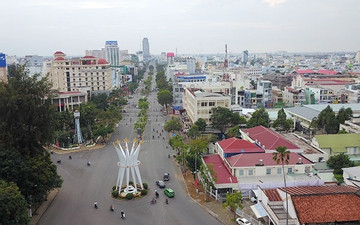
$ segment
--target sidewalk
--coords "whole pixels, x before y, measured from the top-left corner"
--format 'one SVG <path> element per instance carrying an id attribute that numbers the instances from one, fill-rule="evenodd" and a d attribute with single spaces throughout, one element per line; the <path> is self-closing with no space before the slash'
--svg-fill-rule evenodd
<path id="1" fill-rule="evenodd" d="M 59 190 L 57 189 L 55 189 L 51 191 L 47 197 L 47 200 L 43 202 L 39 208 L 37 209 L 36 213 L 33 213 L 33 215 L 31 219 L 29 224 L 32 225 L 36 225 L 42 216 L 51 204 L 57 195 Z"/>
<path id="2" fill-rule="evenodd" d="M 202 187 L 199 182 L 198 189 L 198 193 L 196 193 L 194 182 L 194 178 L 193 174 L 189 171 L 187 171 L 186 175 L 182 173 L 184 180 L 185 184 L 187 188 L 187 191 L 189 195 L 198 205 L 202 207 L 210 214 L 214 217 L 216 218 L 224 224 L 229 225 L 237 224 L 232 220 L 234 216 L 232 212 L 225 208 L 223 208 L 221 203 L 208 196 L 209 201 L 206 201 L 206 198 L 205 193 Z"/>

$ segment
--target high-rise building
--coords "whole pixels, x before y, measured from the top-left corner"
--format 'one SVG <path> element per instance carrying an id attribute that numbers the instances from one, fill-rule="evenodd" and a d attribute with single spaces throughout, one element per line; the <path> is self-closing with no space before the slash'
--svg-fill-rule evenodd
<path id="1" fill-rule="evenodd" d="M 99 58 L 106 58 L 105 53 L 105 49 L 103 48 L 100 50 L 85 50 L 85 56 L 93 56 Z"/>
<path id="2" fill-rule="evenodd" d="M 360 63 L 360 51 L 358 51 L 355 57 L 355 61 L 356 63 Z"/>
<path id="3" fill-rule="evenodd" d="M 119 66 L 120 64 L 119 49 L 117 41 L 106 41 L 105 46 L 106 59 L 110 64 L 112 66 Z"/>
<path id="4" fill-rule="evenodd" d="M 78 91 L 82 89 L 86 89 L 92 91 L 109 91 L 112 89 L 112 85 L 111 68 L 109 63 L 104 59 L 99 59 L 93 56 L 87 56 L 75 58 L 67 59 L 64 57 L 66 56 L 62 51 L 58 51 L 54 53 L 54 58 L 51 62 L 51 80 L 54 89 L 56 89 L 61 92 Z"/>
<path id="5" fill-rule="evenodd" d="M 243 51 L 242 58 L 242 62 L 245 66 L 247 64 L 248 60 L 248 50 L 244 50 L 246 51 Z"/>
<path id="6" fill-rule="evenodd" d="M 148 60 L 150 58 L 149 43 L 148 38 L 144 38 L 142 43 L 143 49 L 143 54 L 144 60 Z"/>
<path id="7" fill-rule="evenodd" d="M 0 82 L 8 83 L 7 82 L 7 71 L 6 62 L 6 58 L 5 54 L 0 53 Z"/>
<path id="8" fill-rule="evenodd" d="M 120 62 L 124 61 L 126 56 L 127 54 L 128 56 L 128 50 L 122 50 L 118 51 L 120 52 Z"/>

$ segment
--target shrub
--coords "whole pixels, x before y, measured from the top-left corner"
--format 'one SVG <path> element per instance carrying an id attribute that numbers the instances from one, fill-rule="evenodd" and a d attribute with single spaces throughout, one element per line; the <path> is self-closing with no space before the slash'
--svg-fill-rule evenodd
<path id="1" fill-rule="evenodd" d="M 143 183 L 143 187 L 144 189 L 148 189 L 148 184 L 147 183 Z"/>
<path id="2" fill-rule="evenodd" d="M 116 190 L 115 189 L 112 193 L 113 197 L 116 197 L 114 198 L 118 197 L 118 191 Z"/>
<path id="3" fill-rule="evenodd" d="M 113 192 L 116 188 L 116 186 L 113 186 L 112 188 Z"/>
<path id="4" fill-rule="evenodd" d="M 133 181 L 129 181 L 129 185 L 133 185 L 134 184 Z"/>
<path id="5" fill-rule="evenodd" d="M 142 190 L 141 191 L 141 195 L 145 196 L 146 194 L 147 196 L 148 191 L 144 189 Z"/>
<path id="6" fill-rule="evenodd" d="M 133 199 L 134 195 L 132 193 L 129 193 L 126 195 L 126 199 L 129 200 Z"/>

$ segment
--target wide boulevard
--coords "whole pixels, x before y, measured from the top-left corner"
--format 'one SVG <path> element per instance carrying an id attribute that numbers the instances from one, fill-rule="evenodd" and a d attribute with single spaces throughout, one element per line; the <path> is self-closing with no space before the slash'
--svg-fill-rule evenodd
<path id="1" fill-rule="evenodd" d="M 145 224 L 155 225 L 170 224 L 198 225 L 205 224 L 222 224 L 214 218 L 188 196 L 180 170 L 174 159 L 167 156 L 174 152 L 168 145 L 169 134 L 161 131 L 167 117 L 162 115 L 162 108 L 156 101 L 156 92 L 152 92 L 148 97 L 150 107 L 148 111 L 149 119 L 143 138 L 144 139 L 139 156 L 142 181 L 149 184 L 149 192 L 147 196 L 132 200 L 117 200 L 111 197 L 112 188 L 116 183 L 118 168 L 117 164 L 118 158 L 113 144 L 118 138 L 122 143 L 125 138 L 129 138 L 129 147 L 132 147 L 132 140 L 137 137 L 132 124 L 137 120 L 137 115 L 139 111 L 135 106 L 141 96 L 140 91 L 134 97 L 125 108 L 126 112 L 105 147 L 101 149 L 71 153 L 72 159 L 68 159 L 68 154 L 52 154 L 52 160 L 62 159 L 62 164 L 58 164 L 58 172 L 64 180 L 62 187 L 57 196 L 40 220 L 38 224 L 43 225 L 61 225 L 124 224 L 140 225 Z M 169 200 L 169 204 L 165 204 L 165 196 L 162 190 L 155 185 L 155 180 L 161 180 L 165 172 L 170 173 L 170 181 L 165 181 L 166 187 L 174 189 L 176 197 Z M 156 204 L 149 204 L 154 195 L 155 188 L 159 191 L 160 195 Z M 121 219 L 120 214 L 121 209 L 126 213 L 126 219 Z M 115 208 L 114 213 L 108 209 L 112 203 Z M 99 208 L 95 209 L 93 203 L 97 200 Z M 154 71 L 153 88 L 155 88 L 155 73 Z M 87 161 L 91 161 L 91 166 L 87 166 Z"/>

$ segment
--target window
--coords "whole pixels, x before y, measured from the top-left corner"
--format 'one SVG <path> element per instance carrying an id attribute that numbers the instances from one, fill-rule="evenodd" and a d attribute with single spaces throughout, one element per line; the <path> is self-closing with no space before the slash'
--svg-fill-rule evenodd
<path id="1" fill-rule="evenodd" d="M 244 176 L 244 170 L 239 170 L 239 176 Z"/>
<path id="2" fill-rule="evenodd" d="M 203 107 L 207 106 L 207 102 L 201 102 L 201 106 Z"/>
<path id="3" fill-rule="evenodd" d="M 250 176 L 253 175 L 253 169 L 249 169 L 248 172 L 249 177 Z"/>
<path id="4" fill-rule="evenodd" d="M 271 168 L 267 168 L 266 170 L 266 174 L 269 175 L 271 174 Z"/>
<path id="5" fill-rule="evenodd" d="M 209 102 L 209 106 L 215 106 L 215 102 Z"/>
<path id="6" fill-rule="evenodd" d="M 282 169 L 281 168 L 277 168 L 277 174 L 282 174 Z"/>
<path id="7" fill-rule="evenodd" d="M 292 173 L 292 168 L 290 166 L 288 169 L 288 173 Z"/>

